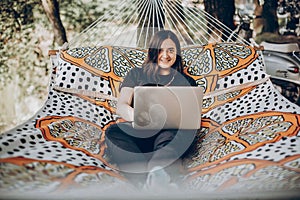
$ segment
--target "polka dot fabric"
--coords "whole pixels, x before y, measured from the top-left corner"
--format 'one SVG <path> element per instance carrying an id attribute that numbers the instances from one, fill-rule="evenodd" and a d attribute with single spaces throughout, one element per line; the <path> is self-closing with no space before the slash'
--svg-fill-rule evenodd
<path id="1" fill-rule="evenodd" d="M 58 68 L 58 72 L 59 72 L 56 78 L 56 84 L 57 86 L 67 88 L 71 88 L 83 90 L 87 90 L 100 92 L 109 95 L 113 94 L 112 93 L 110 89 L 111 88 L 108 81 L 83 69 L 79 67 L 74 66 L 70 63 L 61 59 L 60 61 L 60 65 Z"/>
<path id="2" fill-rule="evenodd" d="M 287 100 L 277 92 L 263 70 L 264 64 L 260 54 L 251 47 L 239 44 L 221 43 L 203 46 L 184 48 L 182 54 L 185 67 L 185 73 L 195 79 L 199 87 L 203 87 L 205 92 L 203 103 L 201 126 L 192 149 L 184 160 L 184 166 L 187 171 L 182 188 L 196 192 L 236 191 L 240 192 L 289 191 L 299 190 L 300 137 L 300 108 Z M 105 132 L 107 127 L 119 118 L 115 112 L 119 86 L 126 74 L 134 67 L 140 67 L 146 56 L 147 50 L 123 47 L 103 46 L 101 47 L 84 47 L 61 51 L 59 55 L 51 58 L 53 67 L 48 98 L 43 107 L 32 119 L 0 136 L 0 164 L 1 192 L 30 191 L 42 191 L 48 193 L 60 191 L 72 191 L 74 187 L 82 189 L 97 185 L 97 192 L 129 186 L 126 180 L 110 162 L 106 153 Z M 88 91 L 104 94 L 103 98 L 95 97 L 84 93 L 63 91 L 58 89 L 71 89 L 77 91 Z"/>

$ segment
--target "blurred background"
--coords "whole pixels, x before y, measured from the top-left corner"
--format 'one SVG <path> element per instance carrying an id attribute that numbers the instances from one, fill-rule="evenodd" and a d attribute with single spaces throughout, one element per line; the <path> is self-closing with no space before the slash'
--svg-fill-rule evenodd
<path id="1" fill-rule="evenodd" d="M 103 15 L 107 10 L 112 9 L 115 4 L 118 0 L 20 0 L 14 1 L 10 0 L 1 0 L 0 5 L 0 15 L 1 21 L 0 28 L 1 32 L 0 37 L 0 92 L 1 96 L 0 101 L 0 134 L 31 118 L 43 105 L 46 100 L 48 93 L 48 89 L 51 67 L 48 51 L 59 49 L 64 43 L 69 41 Z M 258 44 L 264 41 L 276 43 L 293 43 L 299 45 L 299 11 L 300 5 L 298 0 L 182 0 L 183 4 L 200 9 L 203 9 L 248 41 L 252 39 Z M 280 78 L 292 85 L 288 90 L 283 91 L 287 86 L 279 88 L 280 92 L 286 92 L 294 103 L 299 103 L 300 92 L 298 83 L 300 83 L 299 68 L 299 60 L 290 65 L 286 64 L 287 72 L 292 74 L 293 78 L 283 73 L 287 77 Z"/>

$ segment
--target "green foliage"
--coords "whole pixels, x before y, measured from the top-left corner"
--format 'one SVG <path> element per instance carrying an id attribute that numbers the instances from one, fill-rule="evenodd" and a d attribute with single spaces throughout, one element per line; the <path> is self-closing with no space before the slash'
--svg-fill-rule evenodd
<path id="1" fill-rule="evenodd" d="M 39 1 L 33 0 L 20 0 L 16 1 L 6 0 L 2 0 L 1 2 L 0 11 L 1 15 L 0 16 L 0 20 L 6 23 L 2 23 L 0 24 L 1 36 L 1 42 L 6 41 L 13 38 L 17 32 L 21 31 L 22 27 L 28 25 L 33 25 L 34 21 L 33 10 Z"/>
<path id="2" fill-rule="evenodd" d="M 6 0 L 2 0 L 0 8 L 0 20 L 5 23 L 0 24 L 1 37 L 0 38 L 0 54 L 2 55 L 0 59 L 0 64 L 1 68 L 0 73 L 0 88 L 4 87 L 7 82 L 12 79 L 15 74 L 16 65 L 20 66 L 24 65 L 24 60 L 18 56 L 29 56 L 23 53 L 27 53 L 23 49 L 26 44 L 28 43 L 30 35 L 30 31 L 34 30 L 34 20 L 33 11 L 38 1 L 28 0 L 30 1 L 24 0 L 14 1 Z M 25 68 L 22 66 L 18 73 L 23 79 L 21 71 Z"/>
<path id="3" fill-rule="evenodd" d="M 81 0 L 77 1 L 71 0 L 61 0 L 59 1 L 61 10 L 60 11 L 61 17 L 63 22 L 66 29 L 66 30 L 70 30 L 74 31 L 78 33 L 90 25 L 100 17 L 109 9 L 110 9 L 113 4 L 114 0 L 99 0 L 95 1 L 91 0 Z"/>
<path id="4" fill-rule="evenodd" d="M 36 23 L 36 18 L 35 14 L 38 13 L 38 16 L 43 16 L 41 7 L 39 1 L 29 0 L 20 0 L 16 1 L 4 0 L 1 3 L 1 11 L 0 18 L 2 22 L 0 28 L 1 32 L 0 45 L 0 52 L 2 56 L 0 60 L 0 64 L 1 68 L 0 73 L 0 89 L 6 86 L 6 84 L 13 80 L 18 80 L 15 84 L 20 84 L 24 89 L 22 92 L 23 95 L 29 95 L 27 89 L 31 87 L 35 84 L 30 77 L 35 76 L 37 72 L 42 72 L 43 77 L 48 71 L 47 63 L 44 55 L 42 55 L 40 47 L 37 45 L 40 38 L 35 37 L 36 35 L 36 27 L 41 25 Z"/>
<path id="5" fill-rule="evenodd" d="M 15 1 L 9 0 L 1 0 L 0 5 L 0 19 L 2 23 L 0 23 L 0 92 L 9 82 L 19 80 L 14 84 L 19 84 L 22 89 L 22 96 L 34 95 L 44 99 L 46 90 L 47 83 L 45 77 L 49 77 L 50 65 L 48 54 L 48 50 L 53 49 L 58 49 L 57 45 L 53 43 L 53 31 L 51 25 L 48 20 L 42 6 L 41 1 L 37 0 L 19 0 Z M 61 18 L 67 32 L 68 37 L 80 32 L 103 14 L 112 1 L 106 0 L 91 1 L 87 0 L 60 0 L 59 5 Z"/>

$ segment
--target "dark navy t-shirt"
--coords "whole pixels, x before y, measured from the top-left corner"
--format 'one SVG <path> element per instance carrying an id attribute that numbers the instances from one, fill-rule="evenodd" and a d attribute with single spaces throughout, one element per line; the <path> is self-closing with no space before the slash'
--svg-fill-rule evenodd
<path id="1" fill-rule="evenodd" d="M 151 80 L 144 72 L 142 68 L 137 67 L 130 70 L 124 79 L 122 85 L 121 83 L 120 89 L 123 87 L 128 87 L 133 88 L 136 86 L 166 86 L 164 85 L 173 86 L 197 86 L 197 85 L 194 79 L 189 76 L 185 74 L 182 74 L 176 71 L 173 71 L 176 73 L 171 73 L 168 75 L 160 75 L 158 76 L 158 80 Z"/>

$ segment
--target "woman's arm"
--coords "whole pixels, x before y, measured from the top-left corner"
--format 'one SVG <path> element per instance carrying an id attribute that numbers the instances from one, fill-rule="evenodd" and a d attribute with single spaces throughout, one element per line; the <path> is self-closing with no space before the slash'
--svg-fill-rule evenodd
<path id="1" fill-rule="evenodd" d="M 131 106 L 133 95 L 133 93 L 134 89 L 129 87 L 123 87 L 120 92 L 120 96 L 117 103 L 117 108 L 116 113 L 125 120 L 128 121 L 133 121 L 133 109 Z"/>

